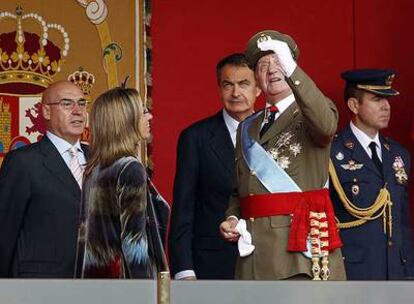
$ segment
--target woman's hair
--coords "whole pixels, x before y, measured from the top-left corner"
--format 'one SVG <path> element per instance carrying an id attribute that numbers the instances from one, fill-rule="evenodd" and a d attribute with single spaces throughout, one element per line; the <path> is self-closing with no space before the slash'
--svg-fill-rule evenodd
<path id="1" fill-rule="evenodd" d="M 137 146 L 143 139 L 139 129 L 140 122 L 143 117 L 143 108 L 141 99 L 137 90 L 129 88 L 120 88 L 118 87 L 107 91 L 98 97 L 93 104 L 90 114 L 91 137 L 90 144 L 90 157 L 86 167 L 85 174 L 87 177 L 98 164 L 102 167 L 106 167 L 112 164 L 116 160 L 124 156 L 135 156 L 137 153 Z"/>

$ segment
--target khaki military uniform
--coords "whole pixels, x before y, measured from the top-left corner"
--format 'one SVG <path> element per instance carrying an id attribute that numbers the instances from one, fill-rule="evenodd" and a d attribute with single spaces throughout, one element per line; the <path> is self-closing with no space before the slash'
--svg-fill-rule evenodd
<path id="1" fill-rule="evenodd" d="M 265 113 L 260 114 L 252 123 L 248 134 L 269 152 L 273 151 L 273 157 L 285 170 L 300 188 L 304 191 L 316 190 L 324 187 L 328 178 L 328 163 L 331 140 L 337 128 L 338 115 L 335 105 L 328 98 L 323 95 L 313 82 L 298 66 L 291 77 L 287 80 L 295 96 L 296 101 L 285 110 L 265 134 L 260 138 L 259 134 Z M 311 266 L 311 260 L 307 258 L 300 252 L 288 252 L 287 247 L 291 220 L 291 216 L 272 216 L 253 219 L 247 219 L 247 230 L 252 234 L 252 242 L 255 248 L 252 254 L 244 258 L 239 257 L 236 268 L 236 279 L 268 280 L 285 279 L 302 273 L 312 277 Z M 240 198 L 250 195 L 268 193 L 267 189 L 263 186 L 256 176 L 254 171 L 250 171 L 242 155 L 240 140 L 240 127 L 236 149 L 236 161 L 237 189 L 230 200 L 227 216 L 234 215 L 240 217 Z M 329 256 L 330 280 L 346 280 L 344 267 L 340 250 L 334 250 Z"/>

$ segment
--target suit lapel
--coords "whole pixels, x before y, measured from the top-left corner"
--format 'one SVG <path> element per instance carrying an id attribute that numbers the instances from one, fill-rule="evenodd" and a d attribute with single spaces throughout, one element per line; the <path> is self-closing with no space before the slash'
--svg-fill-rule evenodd
<path id="1" fill-rule="evenodd" d="M 260 144 L 266 143 L 268 141 L 273 138 L 284 130 L 294 121 L 294 118 L 298 112 L 296 107 L 298 107 L 296 102 L 294 102 L 283 112 L 259 141 Z"/>
<path id="2" fill-rule="evenodd" d="M 355 161 L 356 163 L 360 164 L 364 164 L 365 167 L 370 170 L 381 178 L 383 178 L 381 174 L 378 170 L 374 163 L 365 150 L 359 142 L 353 133 L 349 125 L 348 125 L 345 130 L 343 134 L 343 143 L 345 147 L 351 151 L 351 159 Z"/>
<path id="3" fill-rule="evenodd" d="M 45 135 L 40 142 L 40 150 L 44 157 L 43 164 L 48 171 L 55 176 L 57 181 L 61 182 L 68 190 L 68 192 L 72 193 L 76 199 L 80 201 L 80 197 L 81 191 L 75 179 L 61 156 L 56 148 L 48 138 Z"/>
<path id="4" fill-rule="evenodd" d="M 211 149 L 216 155 L 221 162 L 223 166 L 227 171 L 231 175 L 233 175 L 234 169 L 234 159 L 235 155 L 234 148 L 230 135 L 224 120 L 222 112 L 220 110 L 214 117 L 211 124 L 209 145 Z"/>

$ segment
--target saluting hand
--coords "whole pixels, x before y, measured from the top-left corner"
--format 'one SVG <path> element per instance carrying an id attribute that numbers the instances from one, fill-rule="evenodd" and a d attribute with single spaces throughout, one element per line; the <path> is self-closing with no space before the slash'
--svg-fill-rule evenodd
<path id="1" fill-rule="evenodd" d="M 293 58 L 292 54 L 288 45 L 286 42 L 272 39 L 268 36 L 261 38 L 257 41 L 257 45 L 260 50 L 265 51 L 273 51 L 277 56 L 284 73 L 286 77 L 290 77 L 293 73 L 297 66 L 297 64 Z"/>

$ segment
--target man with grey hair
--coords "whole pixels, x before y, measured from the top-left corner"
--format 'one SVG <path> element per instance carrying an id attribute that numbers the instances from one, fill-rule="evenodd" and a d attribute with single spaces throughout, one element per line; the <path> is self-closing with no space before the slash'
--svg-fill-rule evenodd
<path id="1" fill-rule="evenodd" d="M 314 83 L 297 64 L 299 51 L 295 42 L 290 36 L 274 31 L 263 31 L 256 34 L 249 40 L 245 54 L 255 72 L 257 82 L 266 96 L 267 106 L 264 110 L 254 114 L 241 123 L 238 130 L 236 153 L 237 182 L 226 213 L 227 218 L 220 226 L 222 237 L 230 242 L 238 242 L 240 256 L 236 268 L 236 278 L 243 279 L 272 280 L 287 279 L 341 280 L 346 278 L 340 248 L 342 244 L 337 231 L 333 210 L 327 188 L 329 151 L 331 142 L 337 127 L 338 115 L 335 105 L 317 87 Z"/>

